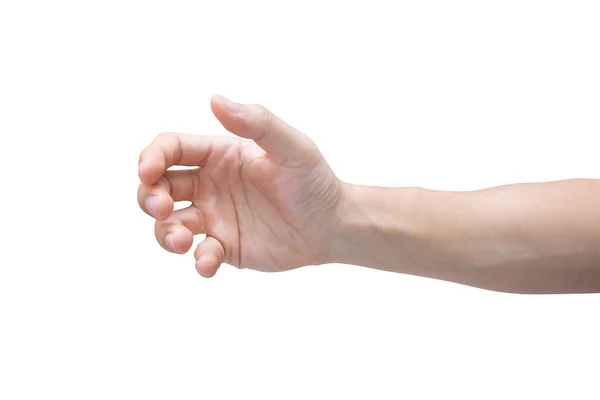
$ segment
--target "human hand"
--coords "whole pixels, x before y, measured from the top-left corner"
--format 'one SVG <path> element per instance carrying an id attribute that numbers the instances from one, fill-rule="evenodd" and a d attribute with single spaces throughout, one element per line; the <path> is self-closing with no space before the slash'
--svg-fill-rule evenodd
<path id="1" fill-rule="evenodd" d="M 203 277 L 212 277 L 222 263 L 263 271 L 282 271 L 326 262 L 335 208 L 342 193 L 342 182 L 337 178 L 312 140 L 271 113 L 262 106 L 236 104 L 218 95 L 211 99 L 212 111 L 224 127 L 239 137 L 193 135 L 174 133 L 165 133 L 158 136 L 140 155 L 138 201 L 141 208 L 156 220 L 155 235 L 161 246 L 171 252 L 183 254 L 191 248 L 194 235 L 207 234 L 195 250 L 196 268 Z M 191 201 L 190 207 L 174 211 L 176 201 Z M 198 168 L 182 170 L 169 170 L 173 165 L 194 166 Z"/>

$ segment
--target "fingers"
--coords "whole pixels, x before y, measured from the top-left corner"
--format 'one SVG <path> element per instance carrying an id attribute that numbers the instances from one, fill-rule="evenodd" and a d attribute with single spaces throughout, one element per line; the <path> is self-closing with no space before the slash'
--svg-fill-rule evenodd
<path id="1" fill-rule="evenodd" d="M 141 153 L 139 163 L 139 175 L 142 182 L 148 185 L 154 184 L 161 178 L 168 168 L 175 165 L 194 166 L 203 166 L 206 160 L 212 152 L 215 146 L 222 145 L 229 139 L 225 137 L 217 137 L 193 135 L 176 133 L 162 133 Z"/>
<path id="2" fill-rule="evenodd" d="M 211 107 L 216 117 L 227 130 L 241 137 L 253 140 L 272 157 L 283 165 L 293 167 L 306 165 L 318 161 L 321 157 L 320 153 L 312 140 L 301 132 L 289 125 L 261 105 L 244 105 L 235 103 L 217 94 L 211 100 Z"/>
<path id="3" fill-rule="evenodd" d="M 224 260 L 225 254 L 224 248 L 218 240 L 211 236 L 207 236 L 196 248 L 194 255 L 196 259 L 196 270 L 204 277 L 209 278 L 215 275 L 219 267 Z"/>
<path id="4" fill-rule="evenodd" d="M 153 217 L 159 220 L 167 219 L 173 210 L 174 202 L 181 201 L 190 201 L 194 199 L 198 193 L 198 175 L 197 170 L 175 170 L 173 171 L 167 171 L 159 181 L 152 185 L 148 185 L 141 183 L 138 190 L 138 203 L 143 210 Z"/>
<path id="5" fill-rule="evenodd" d="M 158 242 L 165 250 L 180 254 L 186 253 L 190 248 L 193 242 L 193 236 L 204 232 L 204 220 L 200 211 L 195 206 L 191 206 L 184 209 L 178 210 L 174 212 L 164 221 L 157 221 L 155 224 L 155 235 Z"/>
<path id="6" fill-rule="evenodd" d="M 205 233 L 204 219 L 200 211 L 195 206 L 191 206 L 184 209 L 175 211 L 167 220 L 161 221 L 157 221 L 155 225 L 155 232 L 156 238 L 160 245 L 166 250 L 174 253 L 183 254 L 189 250 L 193 242 L 193 236 L 198 234 Z M 225 250 L 222 244 L 215 238 L 207 235 L 205 239 L 198 245 L 194 253 L 196 261 L 196 269 L 202 276 L 208 278 L 214 276 L 221 264 L 225 259 Z"/>

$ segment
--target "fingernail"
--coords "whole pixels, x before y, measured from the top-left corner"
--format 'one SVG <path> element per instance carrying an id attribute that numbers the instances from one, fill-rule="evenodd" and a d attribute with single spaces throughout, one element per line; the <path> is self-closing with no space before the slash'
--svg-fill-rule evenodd
<path id="1" fill-rule="evenodd" d="M 228 99 L 223 96 L 219 95 L 220 99 L 222 103 L 231 113 L 236 114 L 241 113 L 242 109 L 241 105 L 232 101 Z"/>
<path id="2" fill-rule="evenodd" d="M 165 238 L 165 242 L 168 247 L 172 250 L 175 251 L 173 235 L 172 234 L 168 234 Z"/>
<path id="3" fill-rule="evenodd" d="M 138 175 L 142 176 L 141 175 L 144 164 L 144 162 L 142 159 L 140 162 L 139 160 L 138 169 Z"/>
<path id="4" fill-rule="evenodd" d="M 152 195 L 145 199 L 145 205 L 146 209 L 152 216 L 156 216 L 156 214 L 158 210 L 158 206 L 157 197 Z"/>

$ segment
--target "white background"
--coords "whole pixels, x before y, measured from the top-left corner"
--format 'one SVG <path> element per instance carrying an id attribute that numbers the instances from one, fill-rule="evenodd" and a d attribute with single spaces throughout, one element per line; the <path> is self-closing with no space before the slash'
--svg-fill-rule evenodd
<path id="1" fill-rule="evenodd" d="M 197 276 L 192 255 L 178 256 L 165 253 L 153 239 L 153 221 L 139 210 L 136 203 L 138 154 L 158 132 L 225 133 L 209 112 L 209 96 L 218 92 L 241 102 L 261 103 L 314 138 L 340 177 L 354 183 L 456 190 L 480 188 L 507 183 L 581 177 L 600 178 L 597 137 L 600 132 L 600 11 L 596 1 L 258 1 L 2 1 L 0 5 L 0 160 L 2 225 L 0 263 L 0 399 L 215 399 L 450 398 L 471 399 L 600 399 L 599 295 L 563 296 L 521 296 L 495 293 L 448 283 L 339 265 L 306 268 L 282 274 L 265 274 L 224 266 L 213 280 Z"/>

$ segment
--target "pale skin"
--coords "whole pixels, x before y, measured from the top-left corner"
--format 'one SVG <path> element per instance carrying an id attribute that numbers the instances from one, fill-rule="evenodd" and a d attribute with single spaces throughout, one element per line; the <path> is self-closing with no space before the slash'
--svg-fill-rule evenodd
<path id="1" fill-rule="evenodd" d="M 491 290 L 515 293 L 600 293 L 600 180 L 580 179 L 510 185 L 466 192 L 437 191 L 419 188 L 390 188 L 353 185 L 338 179 L 312 140 L 261 106 L 234 103 L 221 96 L 211 98 L 211 109 L 222 125 L 238 137 L 192 135 L 169 133 L 159 135 L 140 155 L 138 201 L 142 209 L 156 220 L 155 235 L 160 245 L 168 251 L 181 254 L 190 251 L 194 235 L 206 234 L 194 252 L 196 270 L 204 277 L 213 277 L 222 264 L 264 271 L 283 271 L 310 265 L 333 263 L 349 264 L 443 280 Z M 191 201 L 190 207 L 174 211 L 174 202 Z M 177 164 L 196 168 L 183 170 L 171 170 Z"/>

